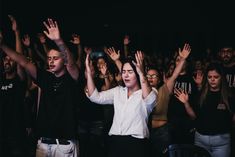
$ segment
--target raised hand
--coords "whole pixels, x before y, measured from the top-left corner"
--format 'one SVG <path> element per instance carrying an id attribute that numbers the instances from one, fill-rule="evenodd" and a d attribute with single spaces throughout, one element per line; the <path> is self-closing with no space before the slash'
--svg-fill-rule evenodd
<path id="1" fill-rule="evenodd" d="M 90 47 L 84 47 L 84 52 L 89 55 L 91 54 L 92 50 Z"/>
<path id="2" fill-rule="evenodd" d="M 30 36 L 28 34 L 24 35 L 24 37 L 22 39 L 23 44 L 27 47 L 31 46 L 30 45 Z"/>
<path id="3" fill-rule="evenodd" d="M 102 65 L 101 64 L 100 71 L 103 76 L 107 75 L 107 64 L 106 63 Z"/>
<path id="4" fill-rule="evenodd" d="M 180 48 L 179 49 L 179 56 L 184 59 L 186 59 L 189 55 L 191 51 L 190 45 L 186 43 L 184 46 L 182 52 Z"/>
<path id="5" fill-rule="evenodd" d="M 41 44 L 45 44 L 46 42 L 46 38 L 44 34 L 42 33 L 38 33 L 38 35 L 37 35 L 39 40 Z"/>
<path id="6" fill-rule="evenodd" d="M 174 94 L 176 98 L 180 101 L 185 104 L 186 103 L 188 102 L 188 96 L 187 92 L 183 91 L 180 87 L 179 89 L 175 88 L 174 89 Z"/>
<path id="7" fill-rule="evenodd" d="M 123 41 L 124 45 L 128 45 L 130 43 L 130 39 L 128 35 L 125 35 Z"/>
<path id="8" fill-rule="evenodd" d="M 113 61 L 119 60 L 120 56 L 120 50 L 116 51 L 115 51 L 114 47 L 109 48 L 107 49 L 107 53 L 105 54 L 108 54 Z"/>
<path id="9" fill-rule="evenodd" d="M 72 40 L 70 40 L 70 42 L 76 45 L 79 45 L 80 43 L 80 36 L 76 34 L 72 34 Z"/>
<path id="10" fill-rule="evenodd" d="M 53 19 L 48 18 L 47 23 L 44 21 L 43 23 L 44 25 L 47 29 L 47 31 L 43 31 L 46 36 L 50 39 L 53 40 L 57 40 L 61 39 L 60 34 L 60 32 L 56 21 L 51 20 Z"/>
<path id="11" fill-rule="evenodd" d="M 142 51 L 137 51 L 135 55 L 136 60 L 136 64 L 133 60 L 133 63 L 136 67 L 137 72 L 139 75 L 144 74 L 144 67 L 143 63 L 144 59 L 144 56 Z"/>
<path id="12" fill-rule="evenodd" d="M 193 78 L 195 82 L 198 87 L 201 87 L 202 83 L 203 77 L 204 76 L 202 71 L 200 70 L 196 70 L 196 72 L 194 74 Z"/>
<path id="13" fill-rule="evenodd" d="M 17 23 L 15 19 L 12 15 L 8 15 L 9 18 L 12 24 L 12 29 L 14 32 L 18 31 L 18 28 Z"/>

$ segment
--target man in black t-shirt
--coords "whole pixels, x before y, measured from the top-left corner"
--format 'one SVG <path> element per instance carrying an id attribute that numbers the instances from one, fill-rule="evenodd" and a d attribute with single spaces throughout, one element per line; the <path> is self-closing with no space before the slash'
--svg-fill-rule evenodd
<path id="1" fill-rule="evenodd" d="M 171 96 L 168 107 L 168 113 L 167 118 L 168 116 L 168 121 L 171 127 L 170 132 L 170 136 L 171 144 L 188 144 L 193 143 L 193 134 L 192 130 L 194 127 L 192 119 L 190 117 L 186 111 L 186 108 L 184 104 L 178 100 L 175 96 Z M 185 64 L 181 71 L 179 76 L 178 77 L 175 82 L 174 89 L 182 90 L 189 95 L 189 101 L 192 108 L 195 101 L 195 96 L 198 92 L 197 87 L 194 81 L 192 76 L 186 71 L 187 63 L 186 61 Z M 179 55 L 176 59 L 176 65 L 178 64 L 180 57 L 179 59 Z"/>
<path id="2" fill-rule="evenodd" d="M 219 52 L 220 59 L 223 65 L 224 71 L 225 76 L 228 83 L 228 85 L 234 95 L 235 93 L 235 66 L 234 57 L 233 53 L 234 51 L 232 47 L 226 46 L 228 47 L 223 47 Z"/>
<path id="3" fill-rule="evenodd" d="M 230 46 L 224 46 L 224 47 L 220 49 L 219 54 L 220 59 L 223 65 L 223 71 L 225 75 L 228 85 L 229 88 L 232 94 L 232 96 L 235 96 L 235 66 L 234 49 Z M 233 126 L 231 139 L 232 137 L 231 144 L 232 142 L 231 153 L 233 157 L 235 154 L 235 126 Z"/>
<path id="4" fill-rule="evenodd" d="M 48 32 L 44 31 L 48 38 L 54 41 L 60 50 L 58 51 L 54 49 L 50 50 L 47 55 L 49 68 L 47 72 L 47 70 L 40 69 L 30 62 L 23 56 L 16 53 L 16 52 L 0 42 L 0 48 L 2 48 L 4 52 L 25 69 L 33 79 L 37 85 L 41 88 L 41 96 L 40 103 L 38 111 L 36 130 L 38 138 L 38 143 L 36 153 L 36 157 L 44 157 L 48 156 L 57 157 L 77 156 L 76 133 L 76 103 L 77 103 L 75 95 L 76 93 L 76 85 L 78 77 L 78 68 L 73 58 L 71 53 L 60 36 L 60 34 L 57 23 L 51 19 L 48 19 L 47 23 L 44 22 L 45 27 L 47 28 Z"/>
<path id="5" fill-rule="evenodd" d="M 24 116 L 25 116 L 24 107 L 24 99 L 26 91 L 27 84 L 26 83 L 24 75 L 18 71 L 17 70 L 17 65 L 9 56 L 5 56 L 3 60 L 4 64 L 3 65 L 5 73 L 4 79 L 2 80 L 0 88 L 1 102 L 1 112 L 2 123 L 3 125 L 1 126 L 2 132 L 3 152 L 4 156 L 15 156 L 20 157 L 24 155 L 22 154 L 25 154 L 26 127 Z"/>

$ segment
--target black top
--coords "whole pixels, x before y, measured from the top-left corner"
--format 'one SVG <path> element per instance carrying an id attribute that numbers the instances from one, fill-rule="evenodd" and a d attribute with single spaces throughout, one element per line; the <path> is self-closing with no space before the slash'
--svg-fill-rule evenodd
<path id="1" fill-rule="evenodd" d="M 85 91 L 86 81 L 84 77 L 80 76 L 81 79 L 79 81 L 79 91 L 77 95 L 80 99 L 79 102 L 78 115 L 78 119 L 84 121 L 90 122 L 95 121 L 102 121 L 104 120 L 103 111 L 103 106 L 90 101 L 86 95 Z"/>
<path id="2" fill-rule="evenodd" d="M 235 66 L 231 66 L 233 67 L 224 67 L 223 69 L 226 79 L 228 83 L 228 85 L 230 89 L 234 96 L 235 92 Z"/>
<path id="3" fill-rule="evenodd" d="M 23 138 L 25 134 L 24 107 L 24 100 L 27 86 L 26 81 L 21 81 L 19 77 L 18 76 L 12 79 L 6 79 L 2 82 L 0 91 L 1 99 L 0 103 L 1 107 L 2 124 L 1 127 L 3 130 L 3 137 L 6 138 Z"/>
<path id="4" fill-rule="evenodd" d="M 36 129 L 38 137 L 59 138 L 70 139 L 74 139 L 76 136 L 76 128 L 77 124 L 76 119 L 76 111 L 79 99 L 76 94 L 77 92 L 77 82 L 67 73 L 60 77 L 56 77 L 51 73 L 45 70 L 37 69 L 37 78 L 35 82 L 42 90 L 39 108 Z"/>
<path id="5" fill-rule="evenodd" d="M 187 113 L 185 109 L 184 104 L 180 101 L 173 95 L 172 95 L 170 99 L 169 105 L 168 108 L 168 121 L 173 125 L 182 129 L 188 129 L 186 130 L 193 128 L 193 124 L 191 119 L 189 115 Z M 174 88 L 180 88 L 187 92 L 189 96 L 189 102 L 192 107 L 194 106 L 195 102 L 195 98 L 198 93 L 198 91 L 195 83 L 191 76 L 186 74 L 186 75 L 179 75 L 175 83 Z"/>
<path id="6" fill-rule="evenodd" d="M 220 134 L 229 133 L 232 126 L 232 113 L 234 113 L 234 108 L 235 102 L 231 98 L 229 99 L 230 111 L 227 107 L 222 101 L 221 103 L 220 91 L 216 92 L 209 91 L 205 100 L 203 104 L 200 108 L 199 104 L 196 109 L 195 109 L 197 117 L 196 121 L 197 123 L 196 128 L 199 133 L 206 135 L 213 135 Z"/>

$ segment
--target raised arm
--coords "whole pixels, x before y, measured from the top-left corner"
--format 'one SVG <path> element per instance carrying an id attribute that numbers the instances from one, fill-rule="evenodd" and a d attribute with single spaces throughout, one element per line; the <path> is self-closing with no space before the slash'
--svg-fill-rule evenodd
<path id="1" fill-rule="evenodd" d="M 79 72 L 78 67 L 71 52 L 70 51 L 61 37 L 60 34 L 59 28 L 56 21 L 51 20 L 53 19 L 48 19 L 48 24 L 45 22 L 43 22 L 45 26 L 47 29 L 47 31 L 44 31 L 45 35 L 50 39 L 54 41 L 62 53 L 63 53 L 67 70 L 73 79 L 76 80 L 78 79 Z"/>
<path id="2" fill-rule="evenodd" d="M 6 56 L 7 55 L 18 64 L 24 68 L 30 75 L 32 77 L 35 79 L 36 79 L 36 69 L 35 65 L 28 61 L 26 57 L 21 54 L 18 53 L 14 50 L 10 48 L 4 44 L 2 42 L 2 35 L 0 35 L 1 36 L 0 39 L 0 49 L 2 49 L 5 54 L 6 52 Z"/>
<path id="3" fill-rule="evenodd" d="M 143 66 L 144 57 L 142 52 L 141 51 L 137 51 L 135 55 L 136 61 L 136 63 L 133 62 L 133 63 L 136 67 L 137 72 L 140 78 L 140 84 L 141 86 L 143 99 L 144 99 L 148 96 L 152 89 L 149 84 L 145 76 L 144 65 Z"/>
<path id="4" fill-rule="evenodd" d="M 87 87 L 88 91 L 86 92 L 88 92 L 88 96 L 91 96 L 94 91 L 96 87 L 93 79 L 91 70 L 90 66 L 92 66 L 89 64 L 92 64 L 89 58 L 89 53 L 88 55 L 87 53 L 85 62 L 87 77 Z"/>
<path id="5" fill-rule="evenodd" d="M 189 44 L 185 44 L 183 49 L 182 52 L 180 48 L 179 47 L 179 51 L 178 55 L 180 56 L 180 60 L 178 64 L 176 66 L 171 77 L 166 80 L 166 84 L 170 92 L 172 92 L 175 82 L 175 81 L 179 75 L 185 63 L 187 58 L 189 55 L 191 51 L 190 45 Z"/>
<path id="6" fill-rule="evenodd" d="M 47 45 L 46 42 L 46 38 L 44 34 L 42 33 L 38 33 L 38 38 L 43 47 L 44 52 L 47 53 L 48 53 L 49 50 Z"/>
<path id="7" fill-rule="evenodd" d="M 123 40 L 124 48 L 124 56 L 126 59 L 129 54 L 129 47 L 130 39 L 128 35 L 125 35 Z"/>
<path id="8" fill-rule="evenodd" d="M 19 28 L 16 20 L 15 19 L 12 15 L 8 15 L 9 18 L 12 24 L 12 30 L 14 31 L 15 37 L 16 46 L 15 47 L 16 52 L 20 54 L 23 54 L 23 50 L 21 41 L 21 37 Z M 18 64 L 17 67 L 17 73 L 21 80 L 23 80 L 27 77 L 25 77 L 25 73 L 22 67 Z"/>
<path id="9" fill-rule="evenodd" d="M 9 18 L 12 24 L 12 30 L 14 31 L 16 39 L 16 52 L 21 53 L 23 52 L 22 46 L 21 42 L 20 31 L 18 27 L 17 23 L 15 19 L 12 15 L 8 15 Z"/>
<path id="10" fill-rule="evenodd" d="M 70 42 L 77 46 L 77 61 L 76 62 L 79 68 L 80 70 L 81 68 L 81 66 L 84 60 L 82 54 L 83 56 L 82 51 L 82 47 L 81 43 L 80 36 L 76 34 L 72 34 L 72 40 L 70 40 Z"/>

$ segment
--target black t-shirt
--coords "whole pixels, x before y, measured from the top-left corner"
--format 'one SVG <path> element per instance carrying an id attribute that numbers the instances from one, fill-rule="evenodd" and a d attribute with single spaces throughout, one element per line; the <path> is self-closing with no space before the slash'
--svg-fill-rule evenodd
<path id="1" fill-rule="evenodd" d="M 86 81 L 85 78 L 80 76 L 81 79 L 79 81 L 79 91 L 77 95 L 78 97 L 79 95 L 80 101 L 78 111 L 78 119 L 80 120 L 89 122 L 90 121 L 102 121 L 104 120 L 103 111 L 103 106 L 90 101 L 86 95 L 85 92 Z"/>
<path id="2" fill-rule="evenodd" d="M 174 95 L 172 95 L 168 106 L 168 121 L 173 125 L 176 127 L 183 129 L 183 128 L 187 129 L 191 129 L 193 126 L 192 120 L 190 118 L 185 109 L 184 104 L 177 99 Z M 189 102 L 192 107 L 194 106 L 195 100 L 196 95 L 197 97 L 198 91 L 196 85 L 194 81 L 191 76 L 186 74 L 186 75 L 179 75 L 175 83 L 174 88 L 180 89 L 178 88 L 180 88 L 187 92 L 189 96 Z"/>
<path id="3" fill-rule="evenodd" d="M 37 124 L 36 129 L 38 137 L 59 138 L 72 139 L 76 138 L 76 128 L 77 124 L 76 117 L 76 112 L 79 99 L 77 95 L 77 82 L 66 72 L 62 77 L 56 77 L 51 73 L 45 70 L 37 69 L 37 78 L 35 82 L 41 89 L 41 96 L 38 114 L 37 120 Z"/>
<path id="4" fill-rule="evenodd" d="M 235 94 L 235 66 L 231 66 L 233 67 L 225 67 L 223 68 L 226 79 L 228 83 L 229 88 L 230 88 L 232 93 L 233 93 L 234 96 Z"/>
<path id="5" fill-rule="evenodd" d="M 18 76 L 12 79 L 6 79 L 2 82 L 0 91 L 1 99 L 0 103 L 1 107 L 2 120 L 3 124 L 2 123 L 3 137 L 6 138 L 20 138 L 24 137 L 25 133 L 24 110 L 24 100 L 27 86 L 26 81 L 21 81 L 19 77 Z"/>
<path id="6" fill-rule="evenodd" d="M 202 106 L 198 105 L 196 109 L 195 110 L 197 116 L 196 123 L 196 128 L 199 133 L 206 135 L 213 135 L 220 134 L 229 133 L 232 126 L 232 113 L 234 113 L 234 108 L 235 102 L 233 98 L 229 98 L 229 101 L 230 111 L 225 104 L 226 103 L 221 102 L 221 95 L 220 91 L 216 92 L 209 91 L 203 104 Z"/>

